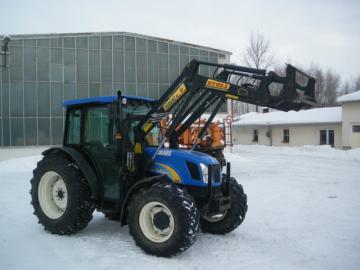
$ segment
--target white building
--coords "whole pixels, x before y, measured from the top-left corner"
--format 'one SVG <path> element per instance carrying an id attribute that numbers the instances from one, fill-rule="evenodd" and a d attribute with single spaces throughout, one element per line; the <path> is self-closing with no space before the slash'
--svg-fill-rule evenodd
<path id="1" fill-rule="evenodd" d="M 360 147 L 360 90 L 352 93 L 339 97 L 337 102 L 341 103 L 342 109 L 342 130 L 343 138 L 342 143 L 344 148 L 353 148 Z"/>
<path id="2" fill-rule="evenodd" d="M 341 105 L 341 107 L 318 108 L 296 112 L 292 111 L 288 112 L 252 113 L 242 115 L 239 120 L 233 123 L 233 144 L 259 144 L 273 146 L 288 146 L 317 145 L 328 144 L 334 147 L 347 149 L 350 148 L 360 147 L 360 91 L 358 91 L 341 97 L 337 100 Z"/>

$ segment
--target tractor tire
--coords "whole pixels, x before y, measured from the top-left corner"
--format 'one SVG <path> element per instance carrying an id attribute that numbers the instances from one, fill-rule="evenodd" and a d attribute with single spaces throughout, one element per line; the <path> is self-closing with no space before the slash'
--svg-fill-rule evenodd
<path id="1" fill-rule="evenodd" d="M 133 196 L 128 208 L 128 217 L 129 231 L 138 246 L 143 249 L 146 253 L 163 257 L 170 257 L 186 250 L 195 242 L 199 229 L 199 213 L 192 197 L 184 190 L 172 183 L 166 183 L 158 182 L 147 188 L 141 189 Z"/>
<path id="2" fill-rule="evenodd" d="M 215 234 L 225 234 L 230 232 L 237 228 L 244 220 L 248 208 L 247 201 L 247 196 L 244 192 L 242 186 L 236 182 L 235 178 L 230 178 L 231 207 L 223 213 L 218 215 L 208 216 L 202 214 L 200 220 L 200 225 L 203 232 Z"/>
<path id="3" fill-rule="evenodd" d="M 31 180 L 31 188 L 30 193 L 32 198 L 31 203 L 34 208 L 34 213 L 37 217 L 39 223 L 43 225 L 46 230 L 54 234 L 62 235 L 75 233 L 86 227 L 92 218 L 92 214 L 95 208 L 94 200 L 91 197 L 91 189 L 82 172 L 75 163 L 64 155 L 60 154 L 46 155 L 37 165 L 37 167 L 33 172 L 33 177 Z"/>

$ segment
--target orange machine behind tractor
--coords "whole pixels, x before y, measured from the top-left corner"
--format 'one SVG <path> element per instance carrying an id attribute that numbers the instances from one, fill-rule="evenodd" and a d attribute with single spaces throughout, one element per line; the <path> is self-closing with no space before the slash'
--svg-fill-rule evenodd
<path id="1" fill-rule="evenodd" d="M 196 144 L 195 150 L 203 152 L 208 153 L 217 158 L 220 164 L 225 164 L 225 160 L 224 156 L 223 151 L 226 146 L 231 144 L 225 137 L 226 132 L 225 131 L 226 126 L 225 121 L 222 123 L 218 120 L 211 123 L 207 129 L 204 137 Z M 179 138 L 179 146 L 182 148 L 191 149 L 194 145 L 197 137 L 201 130 L 204 126 L 206 122 L 206 118 L 200 118 L 187 129 L 185 130 Z M 167 122 L 162 120 L 161 125 L 163 130 L 166 130 Z"/>

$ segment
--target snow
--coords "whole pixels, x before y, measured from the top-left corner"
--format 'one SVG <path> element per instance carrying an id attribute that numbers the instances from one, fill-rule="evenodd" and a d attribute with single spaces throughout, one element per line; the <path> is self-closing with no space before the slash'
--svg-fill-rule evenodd
<path id="1" fill-rule="evenodd" d="M 353 92 L 352 93 L 341 96 L 336 100 L 341 103 L 343 102 L 360 101 L 360 90 Z"/>
<path id="2" fill-rule="evenodd" d="M 265 125 L 298 124 L 305 124 L 328 123 L 341 123 L 342 119 L 342 107 L 328 107 L 326 108 L 319 108 L 297 111 L 299 112 L 292 111 L 286 112 L 278 111 L 266 113 L 260 113 L 252 112 L 247 114 L 241 115 L 239 120 L 233 123 L 233 125 Z"/>
<path id="3" fill-rule="evenodd" d="M 13 158 L 19 157 L 32 156 L 35 154 L 39 154 L 49 148 L 49 146 L 37 147 L 29 146 L 25 146 L 27 147 L 15 147 L 17 148 L 11 147 L 5 147 L 1 148 L 0 146 L 0 161 Z"/>
<path id="4" fill-rule="evenodd" d="M 360 195 L 360 149 L 345 151 L 331 148 L 310 146 L 289 148 L 283 147 L 245 146 L 239 145 L 226 153 L 226 158 L 232 162 L 232 173 L 243 186 L 248 196 L 249 209 L 243 224 L 229 235 L 219 236 L 200 233 L 194 245 L 183 254 L 169 259 L 150 256 L 137 247 L 128 232 L 128 227 L 120 227 L 119 223 L 105 219 L 101 213 L 96 213 L 89 226 L 78 234 L 67 236 L 52 235 L 44 231 L 33 214 L 29 193 L 30 185 L 29 180 L 43 149 L 34 149 L 25 153 L 29 156 L 7 159 L 0 162 L 0 183 L 2 192 L 0 198 L 0 269 L 97 269 L 229 269 L 358 269 L 360 264 Z M 0 156 L 8 155 L 7 150 L 0 149 Z"/>
<path id="5" fill-rule="evenodd" d="M 222 113 L 217 113 L 213 119 L 212 123 L 213 122 L 215 122 L 220 121 L 218 122 L 223 123 L 223 120 L 229 115 Z M 206 120 L 210 118 L 211 114 L 205 113 L 203 114 L 202 114 L 201 118 L 206 119 Z"/>

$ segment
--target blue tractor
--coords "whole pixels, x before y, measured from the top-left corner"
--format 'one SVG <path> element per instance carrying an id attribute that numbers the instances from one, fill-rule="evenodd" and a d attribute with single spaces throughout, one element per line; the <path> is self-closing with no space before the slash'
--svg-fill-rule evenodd
<path id="1" fill-rule="evenodd" d="M 288 64 L 285 77 L 279 76 L 273 72 L 232 65 L 223 65 L 192 60 L 165 93 L 157 100 L 139 97 L 122 95 L 119 91 L 117 96 L 104 96 L 65 101 L 66 117 L 63 146 L 51 148 L 43 152 L 43 158 L 34 170 L 31 185 L 32 204 L 39 221 L 47 231 L 56 234 L 74 234 L 88 225 L 95 209 L 105 214 L 109 219 L 120 220 L 122 225 L 128 224 L 130 233 L 139 247 L 149 254 L 169 257 L 184 251 L 195 242 L 200 227 L 205 233 L 222 234 L 231 232 L 243 222 L 248 209 L 247 198 L 242 187 L 230 174 L 230 163 L 222 164 L 214 157 L 198 151 L 196 143 L 191 150 L 181 148 L 178 141 L 179 136 L 205 112 L 211 111 L 211 115 L 198 135 L 196 142 L 200 140 L 221 106 L 228 99 L 235 100 L 286 111 L 310 107 L 314 105 L 314 90 L 315 80 Z M 209 77 L 200 74 L 198 69 L 202 66 L 214 69 L 214 75 Z M 271 93 L 270 88 L 272 84 L 278 85 L 277 95 Z M 308 81 L 300 84 L 296 80 L 298 73 Z M 165 129 L 159 122 L 165 118 L 169 120 Z M 253 81 L 250 85 L 248 77 Z"/>

